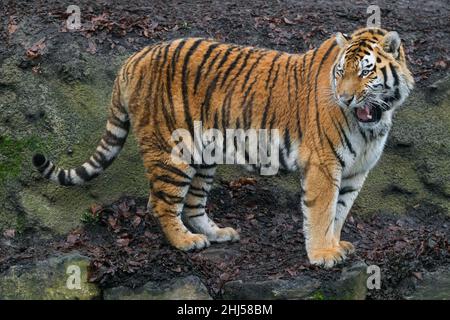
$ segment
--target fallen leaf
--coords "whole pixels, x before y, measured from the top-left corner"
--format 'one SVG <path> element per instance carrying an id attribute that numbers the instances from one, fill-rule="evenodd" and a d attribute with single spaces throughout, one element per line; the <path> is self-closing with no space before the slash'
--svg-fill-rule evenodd
<path id="1" fill-rule="evenodd" d="M 128 238 L 119 238 L 121 239 L 117 239 L 116 242 L 119 246 L 124 247 L 128 246 L 131 240 Z"/>
<path id="2" fill-rule="evenodd" d="M 97 47 L 94 40 L 90 39 L 89 38 L 88 45 L 88 49 L 86 51 L 92 54 L 95 54 L 97 51 Z"/>
<path id="3" fill-rule="evenodd" d="M 135 216 L 132 222 L 132 226 L 135 228 L 139 226 L 142 220 L 139 216 Z"/>
<path id="4" fill-rule="evenodd" d="M 111 227 L 111 228 L 115 229 L 117 226 L 117 219 L 115 217 L 111 216 L 109 216 L 108 219 L 108 223 Z"/>
<path id="5" fill-rule="evenodd" d="M 31 59 L 35 59 L 41 56 L 43 50 L 46 46 L 44 42 L 45 42 L 45 37 L 44 37 L 30 47 L 26 52 L 27 57 Z"/>
<path id="6" fill-rule="evenodd" d="M 283 20 L 286 24 L 291 25 L 296 24 L 294 22 L 285 17 L 284 16 Z"/>
<path id="7" fill-rule="evenodd" d="M 14 17 L 10 17 L 10 20 L 8 24 L 8 34 L 11 35 L 18 29 L 18 24 L 17 26 L 15 19 L 14 21 Z"/>
<path id="8" fill-rule="evenodd" d="M 76 233 L 72 233 L 67 236 L 66 242 L 71 245 L 75 244 L 76 243 L 80 240 L 80 234 Z"/>
<path id="9" fill-rule="evenodd" d="M 3 232 L 3 236 L 6 238 L 14 238 L 15 236 L 16 230 L 14 229 L 8 229 Z"/>
<path id="10" fill-rule="evenodd" d="M 419 280 L 423 280 L 423 276 L 421 272 L 412 272 L 413 276 L 417 279 Z"/>

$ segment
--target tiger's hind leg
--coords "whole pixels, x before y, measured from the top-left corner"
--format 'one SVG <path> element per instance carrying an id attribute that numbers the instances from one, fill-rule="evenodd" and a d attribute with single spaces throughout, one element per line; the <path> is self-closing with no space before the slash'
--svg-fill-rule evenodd
<path id="1" fill-rule="evenodd" d="M 216 167 L 204 166 L 197 169 L 196 173 L 191 182 L 191 184 L 185 200 L 183 219 L 188 227 L 193 231 L 206 235 L 207 239 L 212 242 L 218 242 L 235 241 L 239 240 L 239 235 L 233 228 L 229 227 L 221 228 L 207 216 L 205 209 L 206 209 L 207 196 L 211 188 Z"/>
<path id="2" fill-rule="evenodd" d="M 177 164 L 176 166 L 171 162 L 157 161 L 148 166 L 148 173 L 151 183 L 152 181 L 149 203 L 151 207 L 153 215 L 157 218 L 162 229 L 166 237 L 172 245 L 178 249 L 185 251 L 196 249 L 201 249 L 209 246 L 208 238 L 204 235 L 191 233 L 185 226 L 182 221 L 181 216 L 186 195 L 190 187 L 192 178 L 195 174 L 195 169 L 187 164 Z"/>

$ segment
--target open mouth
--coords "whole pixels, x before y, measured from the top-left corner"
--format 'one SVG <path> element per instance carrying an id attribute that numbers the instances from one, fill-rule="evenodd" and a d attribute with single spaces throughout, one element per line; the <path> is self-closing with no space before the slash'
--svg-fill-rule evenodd
<path id="1" fill-rule="evenodd" d="M 375 123 L 379 121 L 380 121 L 382 114 L 382 110 L 379 106 L 371 104 L 367 104 L 362 107 L 358 108 L 357 107 L 354 111 L 355 115 L 359 122 L 366 123 Z"/>

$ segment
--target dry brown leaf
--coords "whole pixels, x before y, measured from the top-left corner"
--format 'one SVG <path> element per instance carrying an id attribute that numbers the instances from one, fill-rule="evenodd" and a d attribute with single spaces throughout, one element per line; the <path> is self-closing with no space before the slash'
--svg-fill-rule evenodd
<path id="1" fill-rule="evenodd" d="M 8 229 L 3 232 L 3 236 L 6 238 L 14 238 L 16 233 L 16 230 L 14 229 Z"/>

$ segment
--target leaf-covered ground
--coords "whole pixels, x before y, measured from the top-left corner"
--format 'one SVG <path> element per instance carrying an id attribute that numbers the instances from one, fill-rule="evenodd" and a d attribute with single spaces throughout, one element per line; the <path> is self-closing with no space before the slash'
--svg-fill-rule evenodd
<path id="1" fill-rule="evenodd" d="M 241 235 L 241 242 L 232 244 L 213 244 L 208 250 L 185 253 L 172 248 L 165 240 L 155 220 L 146 212 L 144 199 L 123 198 L 111 205 L 93 205 L 84 217 L 84 226 L 71 232 L 67 237 L 45 243 L 31 238 L 26 242 L 19 242 L 12 246 L 0 246 L 0 264 L 4 268 L 9 264 L 28 261 L 51 254 L 76 250 L 92 258 L 92 270 L 90 281 L 99 283 L 102 288 L 120 286 L 138 287 L 149 281 L 168 280 L 175 277 L 194 274 L 200 277 L 208 287 L 213 297 L 220 298 L 222 285 L 227 281 L 236 280 L 290 279 L 300 274 L 307 274 L 315 278 L 328 279 L 339 276 L 342 264 L 329 272 L 312 266 L 307 262 L 302 231 L 302 216 L 298 205 L 298 195 L 291 195 L 287 201 L 280 201 L 280 191 L 252 178 L 243 178 L 236 181 L 224 181 L 212 191 L 208 209 L 211 215 L 220 225 L 236 227 Z M 359 260 L 378 265 L 382 273 L 382 290 L 369 291 L 369 299 L 400 298 L 408 291 L 408 284 L 413 277 L 421 280 L 423 272 L 433 271 L 439 267 L 450 266 L 450 217 L 429 205 L 411 207 L 408 214 L 402 217 L 382 214 L 371 217 L 350 216 L 343 232 L 343 239 L 350 240 L 357 246 L 357 254 L 351 257 L 344 265 Z"/>
<path id="2" fill-rule="evenodd" d="M 303 52 L 318 45 L 332 34 L 338 31 L 350 33 L 356 29 L 365 26 L 369 15 L 366 11 L 372 1 L 316 1 L 311 0 L 301 1 L 283 0 L 225 1 L 217 0 L 213 1 L 199 0 L 187 1 L 105 0 L 96 2 L 85 0 L 75 2 L 80 7 L 82 28 L 75 32 L 70 32 L 66 26 L 67 14 L 65 9 L 74 2 L 69 0 L 37 1 L 23 1 L 7 0 L 0 3 L 1 21 L 0 35 L 7 47 L 22 20 L 27 17 L 33 19 L 36 26 L 35 32 L 46 28 L 48 36 L 36 40 L 35 44 L 24 44 L 22 49 L 29 59 L 37 59 L 47 51 L 46 41 L 59 35 L 70 33 L 66 40 L 84 38 L 85 50 L 93 54 L 108 54 L 139 50 L 144 46 L 157 41 L 190 36 L 210 37 L 225 41 L 241 44 L 255 45 L 292 52 Z M 420 0 L 404 1 L 381 0 L 376 2 L 381 9 L 381 24 L 384 28 L 398 31 L 404 42 L 407 55 L 417 82 L 421 85 L 431 80 L 438 79 L 450 69 L 450 3 L 444 0 L 424 3 Z M 0 54 L 3 49 L 0 44 Z"/>

